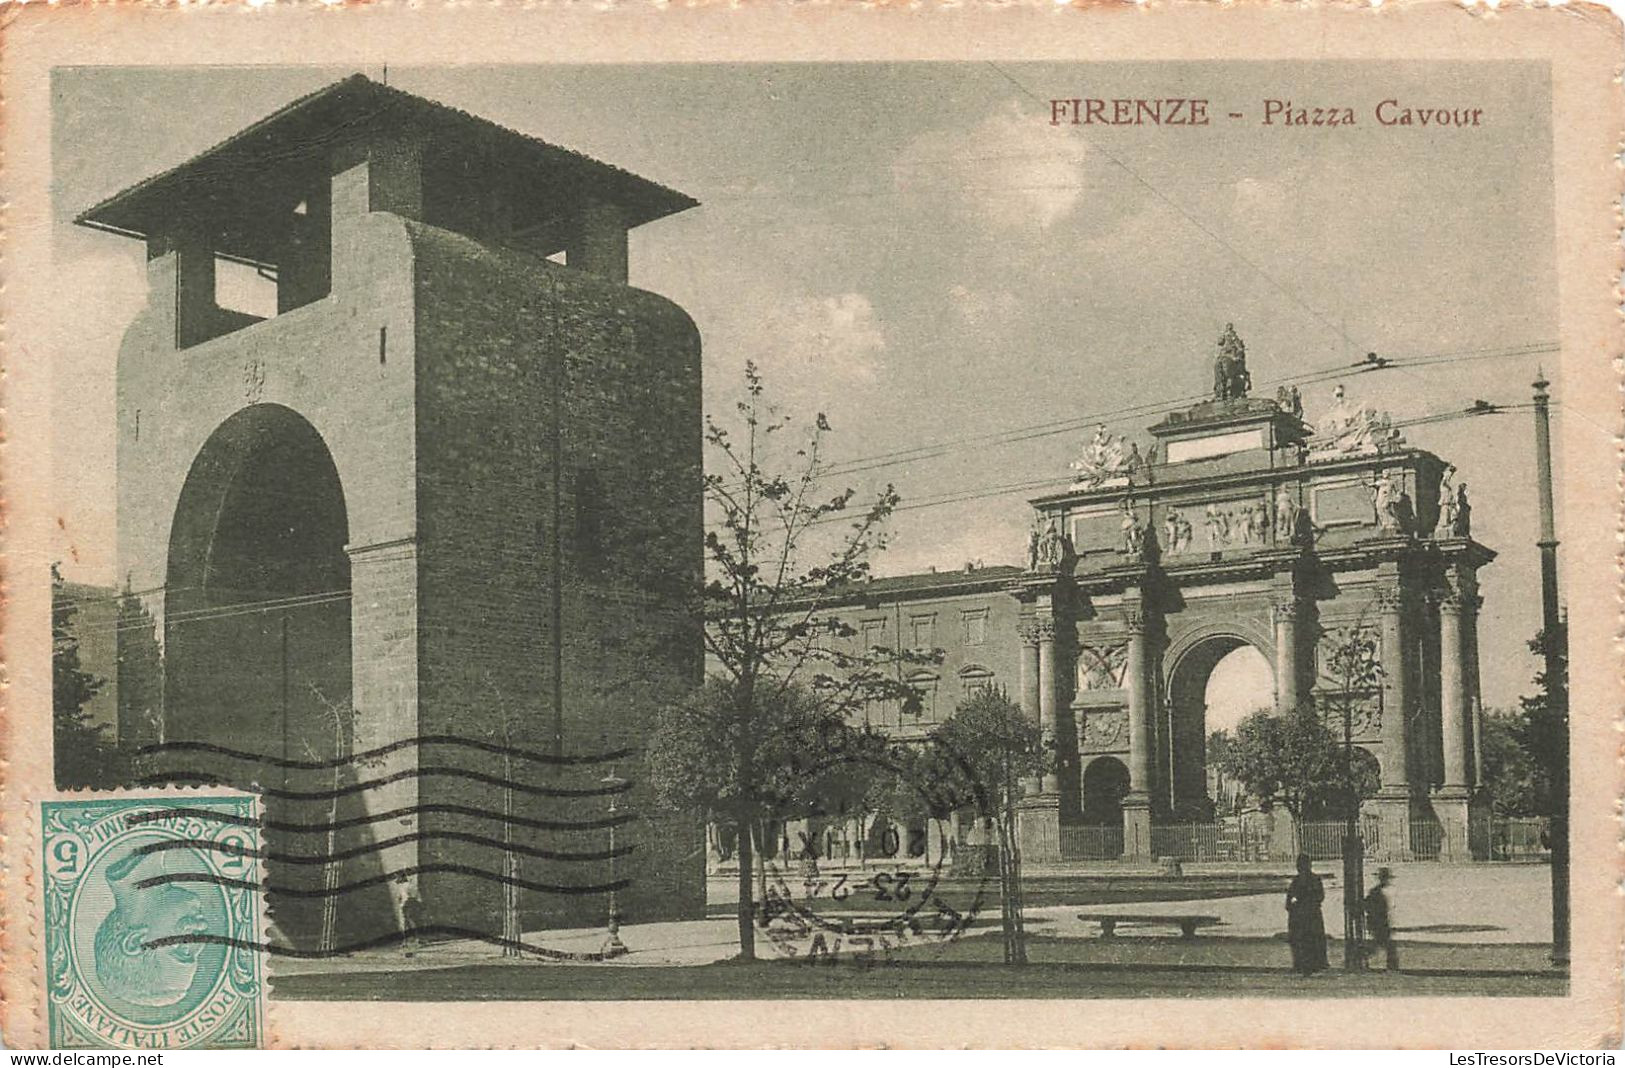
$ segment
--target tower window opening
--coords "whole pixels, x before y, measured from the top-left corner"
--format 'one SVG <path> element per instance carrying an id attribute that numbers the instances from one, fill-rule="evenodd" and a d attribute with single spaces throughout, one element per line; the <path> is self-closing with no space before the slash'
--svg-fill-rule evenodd
<path id="1" fill-rule="evenodd" d="M 214 268 L 215 278 L 214 302 L 221 311 L 240 316 L 246 316 L 256 321 L 274 317 L 278 310 L 278 285 L 275 265 L 249 263 L 216 255 Z"/>

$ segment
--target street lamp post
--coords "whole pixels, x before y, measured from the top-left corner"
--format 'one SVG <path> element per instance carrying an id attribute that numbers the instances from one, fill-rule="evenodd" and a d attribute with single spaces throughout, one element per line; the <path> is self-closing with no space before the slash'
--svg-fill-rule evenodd
<path id="1" fill-rule="evenodd" d="M 1552 961 L 1560 966 L 1569 962 L 1570 936 L 1569 928 L 1568 725 L 1566 686 L 1562 684 L 1562 650 L 1557 565 L 1557 541 L 1555 534 L 1549 416 L 1548 382 L 1540 372 L 1533 386 L 1537 475 L 1540 511 L 1540 554 L 1542 586 L 1544 668 L 1548 703 L 1561 701 L 1565 707 L 1549 707 L 1550 719 L 1557 724 L 1555 746 L 1549 833 L 1551 854 Z"/>
<path id="2" fill-rule="evenodd" d="M 1366 959 L 1363 950 L 1364 929 L 1363 914 L 1363 843 L 1360 838 L 1358 822 L 1359 794 L 1353 775 L 1352 710 L 1349 695 L 1345 694 L 1343 705 L 1345 808 L 1345 822 L 1342 845 L 1344 892 L 1344 971 L 1365 970 Z"/>
<path id="3" fill-rule="evenodd" d="M 614 774 L 613 770 L 600 782 L 611 789 L 608 812 L 609 817 L 608 836 L 608 868 L 609 880 L 607 918 L 607 936 L 601 952 L 604 959 L 610 959 L 627 954 L 629 950 L 619 936 L 620 919 L 618 910 L 615 869 L 616 849 L 615 843 L 616 831 L 617 795 L 616 791 L 626 782 Z"/>

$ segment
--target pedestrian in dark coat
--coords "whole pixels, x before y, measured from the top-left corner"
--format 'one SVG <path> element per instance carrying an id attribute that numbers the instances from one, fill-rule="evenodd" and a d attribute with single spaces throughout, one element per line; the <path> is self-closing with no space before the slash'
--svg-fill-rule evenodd
<path id="1" fill-rule="evenodd" d="M 1286 908 L 1288 916 L 1288 935 L 1294 970 L 1306 976 L 1328 968 L 1327 940 L 1322 913 L 1324 891 L 1321 880 L 1314 872 L 1308 854 L 1300 854 L 1297 860 L 1297 874 L 1290 883 L 1286 895 Z"/>
<path id="2" fill-rule="evenodd" d="M 1383 866 L 1376 873 L 1376 884 L 1365 897 L 1364 905 L 1369 942 L 1366 951 L 1368 957 L 1374 956 L 1379 947 L 1384 951 L 1387 971 L 1397 971 L 1399 967 L 1397 950 L 1393 937 L 1391 902 L 1387 890 L 1393 878 L 1392 870 Z"/>

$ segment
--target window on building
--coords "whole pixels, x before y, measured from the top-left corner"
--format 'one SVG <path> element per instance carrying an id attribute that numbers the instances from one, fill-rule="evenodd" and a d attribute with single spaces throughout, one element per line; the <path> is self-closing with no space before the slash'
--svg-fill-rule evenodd
<path id="1" fill-rule="evenodd" d="M 968 646 L 979 646 L 985 644 L 988 613 L 986 608 L 967 610 L 962 613 L 962 629 L 963 643 Z"/>
<path id="2" fill-rule="evenodd" d="M 909 622 L 910 648 L 920 650 L 934 649 L 936 645 L 935 634 L 935 614 L 923 614 L 911 616 Z"/>
<path id="3" fill-rule="evenodd" d="M 862 648 L 860 652 L 867 653 L 874 647 L 886 645 L 885 624 L 885 619 L 863 620 L 861 627 Z"/>
<path id="4" fill-rule="evenodd" d="M 982 689 L 994 686 L 996 677 L 993 671 L 981 665 L 968 665 L 959 672 L 959 678 L 961 689 L 961 699 L 969 699 Z"/>
<path id="5" fill-rule="evenodd" d="M 934 725 L 940 722 L 937 709 L 938 677 L 930 672 L 921 671 L 910 674 L 905 681 L 917 697 L 919 706 L 916 715 L 906 711 L 901 714 L 900 726 Z"/>

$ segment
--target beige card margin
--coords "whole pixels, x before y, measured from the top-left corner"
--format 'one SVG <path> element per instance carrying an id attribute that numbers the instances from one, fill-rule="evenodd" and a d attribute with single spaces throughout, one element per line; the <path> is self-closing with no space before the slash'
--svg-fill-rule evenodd
<path id="1" fill-rule="evenodd" d="M 960 59 L 1547 59 L 1552 65 L 1562 366 L 1548 366 L 1567 412 L 1559 425 L 1564 575 L 1571 622 L 1574 778 L 1573 991 L 1566 999 L 1155 1000 L 888 1002 L 389 1003 L 271 1002 L 267 1043 L 284 1047 L 554 1046 L 1273 1047 L 1618 1048 L 1621 1031 L 1621 796 L 1620 530 L 1621 322 L 1618 312 L 1621 108 L 1621 26 L 1601 7 L 1468 9 L 1453 3 L 1223 5 L 1152 2 L 1087 7 L 962 5 L 893 9 L 765 4 L 726 8 L 541 6 L 193 8 L 9 6 L 0 17 L 0 135 L 6 203 L 0 249 L 4 443 L 4 714 L 0 721 L 0 1023 L 12 1048 L 38 1048 L 44 1030 L 37 894 L 37 801 L 50 790 L 49 611 L 50 483 L 74 474 L 52 470 L 47 421 L 51 342 L 32 314 L 55 298 L 37 271 L 49 258 L 50 67 L 67 64 L 412 64 L 476 62 Z"/>

